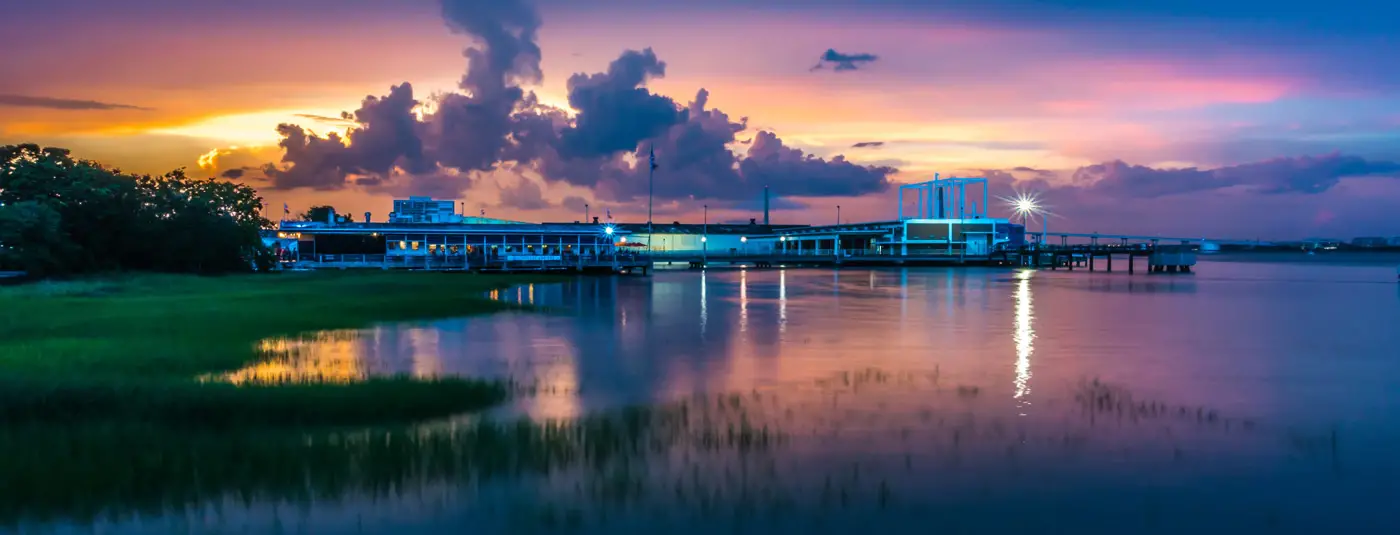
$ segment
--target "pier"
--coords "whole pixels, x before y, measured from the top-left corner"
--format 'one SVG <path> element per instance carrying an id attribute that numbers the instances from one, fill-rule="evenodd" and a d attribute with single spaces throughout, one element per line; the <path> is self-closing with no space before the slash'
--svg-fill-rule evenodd
<path id="1" fill-rule="evenodd" d="M 1126 264 L 1126 271 L 1131 274 L 1136 271 L 1139 257 L 1143 259 L 1148 273 L 1191 273 L 1197 261 L 1197 252 L 1191 245 L 1129 245 L 1117 246 L 1079 245 L 1023 247 L 1015 251 L 1007 251 L 1008 263 L 1018 266 L 1052 270 L 1063 269 L 1072 271 L 1078 268 L 1092 272 L 1100 270 L 1113 273 L 1115 257 L 1121 264 Z"/>

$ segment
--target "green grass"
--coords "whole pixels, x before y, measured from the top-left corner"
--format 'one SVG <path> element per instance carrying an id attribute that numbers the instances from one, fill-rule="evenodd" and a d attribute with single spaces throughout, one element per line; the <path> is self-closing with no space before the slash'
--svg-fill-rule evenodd
<path id="1" fill-rule="evenodd" d="M 112 419 L 208 425 L 373 423 L 432 417 L 485 407 L 500 402 L 508 394 L 504 384 L 460 378 L 380 378 L 350 383 L 310 379 L 281 384 L 243 385 L 197 381 L 197 377 L 231 371 L 272 356 L 258 352 L 257 340 L 323 330 L 361 328 L 380 322 L 422 320 L 501 311 L 510 305 L 480 297 L 489 290 L 525 281 L 519 278 L 449 273 L 368 272 L 324 272 L 216 277 L 145 275 L 99 280 L 44 283 L 0 289 L 0 422 Z"/>
<path id="2" fill-rule="evenodd" d="M 276 503 L 334 503 L 353 498 L 391 498 L 421 487 L 451 482 L 508 480 L 581 470 L 597 478 L 633 466 L 650 455 L 666 456 L 678 452 L 755 452 L 778 447 L 787 438 L 777 431 L 747 425 L 747 405 L 713 405 L 711 399 L 700 399 L 616 410 L 570 420 L 546 421 L 476 419 L 460 422 L 304 432 L 274 428 L 226 430 L 190 429 L 112 422 L 76 426 L 43 424 L 0 426 L 0 510 L 0 530 L 25 523 L 55 520 L 87 522 L 106 517 L 181 511 L 231 497 L 247 502 L 266 500 Z"/>

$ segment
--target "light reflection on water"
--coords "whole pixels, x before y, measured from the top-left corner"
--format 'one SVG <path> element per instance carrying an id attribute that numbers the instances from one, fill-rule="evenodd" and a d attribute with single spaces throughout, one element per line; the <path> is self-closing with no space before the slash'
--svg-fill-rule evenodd
<path id="1" fill-rule="evenodd" d="M 271 512 L 264 501 L 220 522 L 220 530 L 260 529 L 274 520 L 315 533 L 364 532 L 434 533 L 467 525 L 488 533 L 570 526 L 575 510 L 583 531 L 632 533 L 791 530 L 825 533 L 881 528 L 905 531 L 935 525 L 986 532 L 1031 532 L 1071 528 L 1078 533 L 1222 533 L 1241 530 L 1302 533 L 1383 525 L 1382 505 L 1399 497 L 1392 477 L 1400 468 L 1390 455 L 1400 438 L 1400 363 L 1391 356 L 1400 339 L 1400 304 L 1388 269 L 1206 263 L 1195 276 L 1160 276 L 990 270 L 724 270 L 660 273 L 650 278 L 592 279 L 497 292 L 493 298 L 560 309 L 560 314 L 514 314 L 383 326 L 336 338 L 277 342 L 300 353 L 327 372 L 447 374 L 511 378 L 540 387 L 494 415 L 557 419 L 611 411 L 623 406 L 687 400 L 691 426 L 724 436 L 740 426 L 767 429 L 785 438 L 771 449 L 750 450 L 734 447 L 662 448 L 618 466 L 570 469 L 488 486 L 462 474 L 425 478 L 391 495 L 320 502 L 303 513 Z M 142 532 L 119 522 L 113 532 Z"/>
<path id="2" fill-rule="evenodd" d="M 1019 400 L 1022 407 L 1029 405 L 1030 401 L 1026 398 L 1030 395 L 1031 364 L 1035 334 L 1032 324 L 1033 318 L 1031 284 L 1032 271 L 1017 272 L 1018 283 L 1015 295 L 1016 305 L 1016 329 L 1014 337 L 1017 351 L 1015 388 L 1014 397 Z"/>

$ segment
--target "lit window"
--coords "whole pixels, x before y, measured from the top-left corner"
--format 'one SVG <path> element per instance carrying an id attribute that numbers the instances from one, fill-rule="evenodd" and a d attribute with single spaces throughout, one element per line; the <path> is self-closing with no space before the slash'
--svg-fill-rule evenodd
<path id="1" fill-rule="evenodd" d="M 411 242 L 411 249 L 415 251 L 416 251 L 420 250 L 420 242 L 416 241 L 412 241 L 414 242 Z"/>
<path id="2" fill-rule="evenodd" d="M 398 244 L 398 249 L 401 250 L 405 250 L 407 249 L 407 245 L 406 241 L 399 241 Z"/>

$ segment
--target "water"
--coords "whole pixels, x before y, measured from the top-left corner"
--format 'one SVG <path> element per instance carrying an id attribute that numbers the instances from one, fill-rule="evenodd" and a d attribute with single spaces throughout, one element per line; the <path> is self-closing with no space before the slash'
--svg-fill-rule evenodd
<path id="1" fill-rule="evenodd" d="M 298 358 L 237 373 L 350 377 L 379 373 L 510 377 L 536 391 L 484 417 L 440 422 L 401 434 L 369 430 L 353 439 L 250 440 L 247 447 L 188 437 L 164 458 L 247 456 L 250 471 L 280 471 L 285 477 L 186 475 L 201 467 L 157 469 L 153 480 L 202 481 L 186 494 L 170 491 L 139 514 L 119 496 L 95 501 L 99 515 L 61 515 L 16 524 L 21 532 L 179 533 L 825 533 L 874 530 L 948 533 L 1074 532 L 1072 533 L 1384 532 L 1400 527 L 1387 506 L 1400 498 L 1400 289 L 1392 266 L 1205 262 L 1190 276 L 1002 270 L 712 270 L 657 273 L 653 278 L 587 278 L 498 292 L 494 298 L 548 307 L 549 314 L 518 314 L 386 326 L 265 342 Z M 493 422 L 594 419 L 549 435 Z M 321 440 L 314 456 L 298 441 Z"/>

